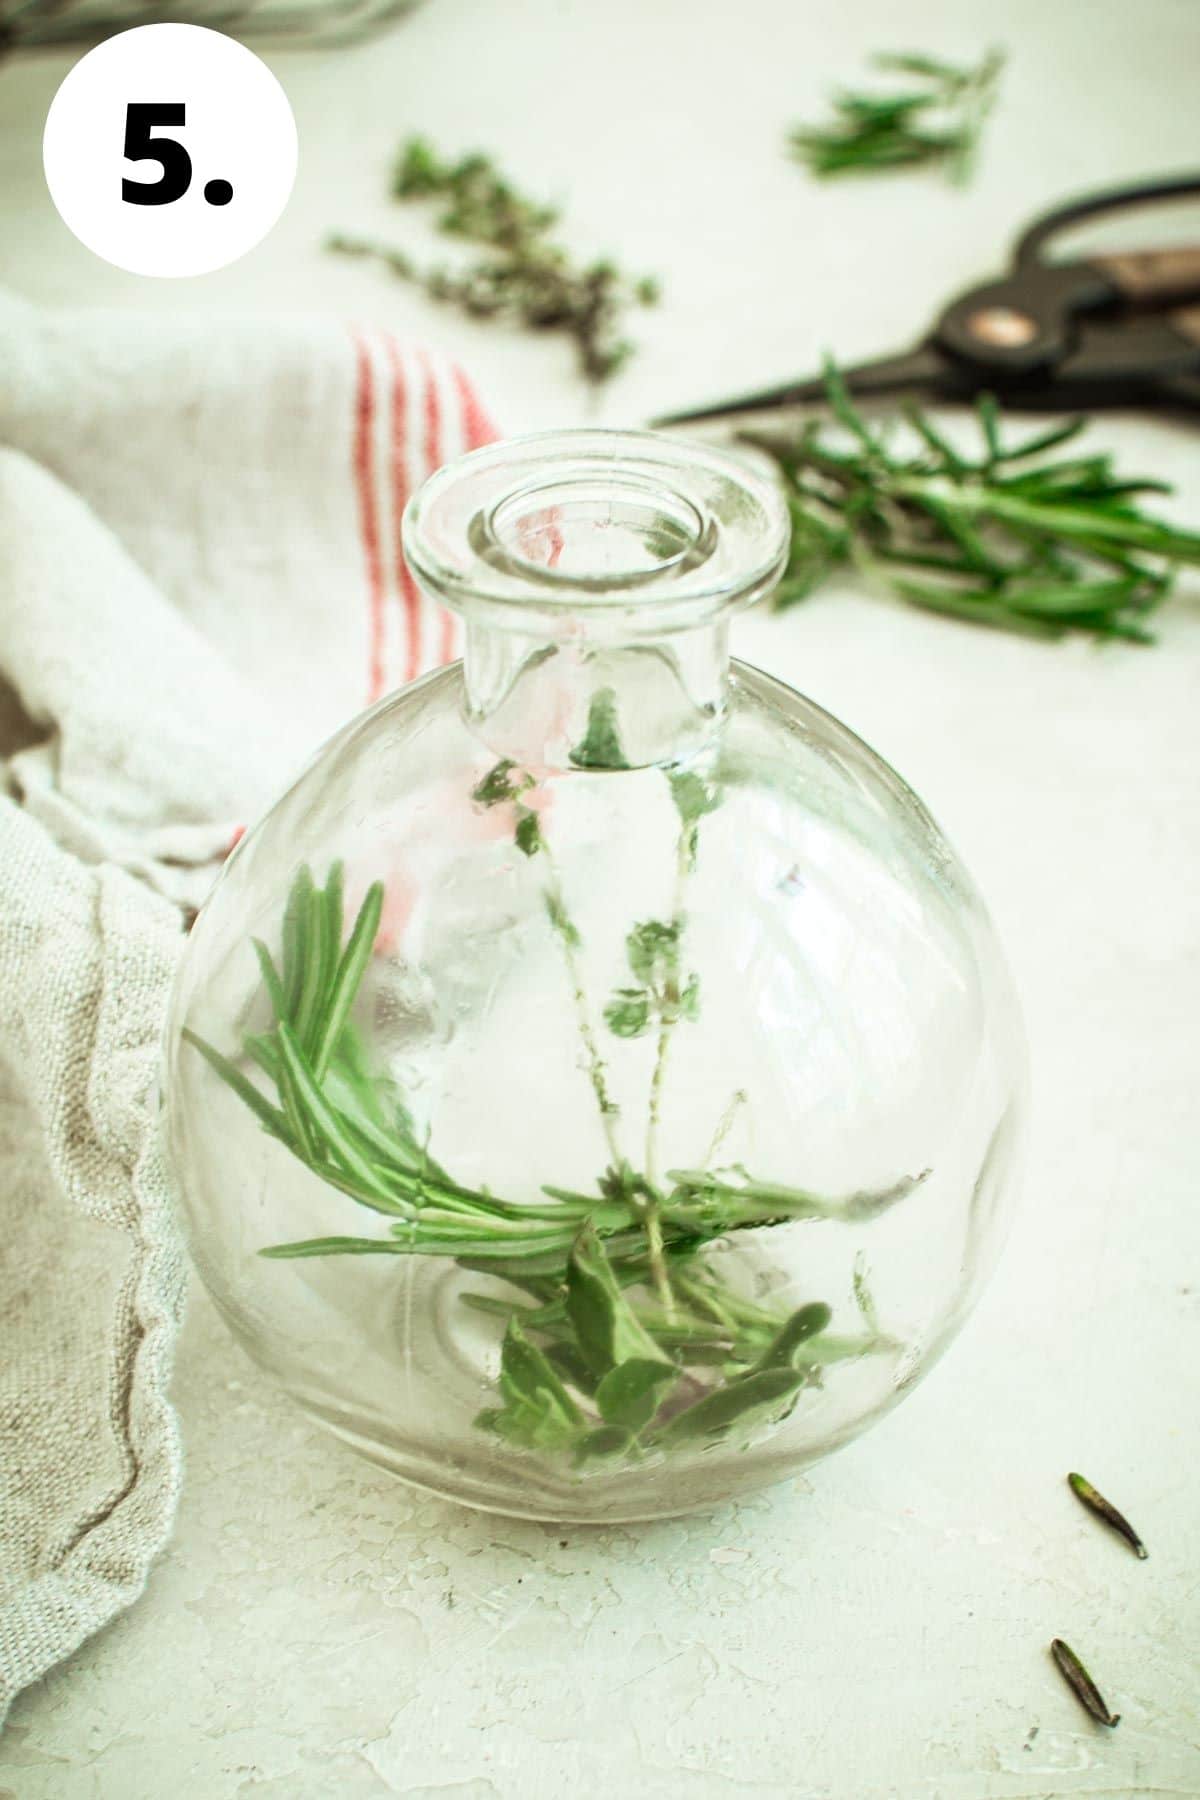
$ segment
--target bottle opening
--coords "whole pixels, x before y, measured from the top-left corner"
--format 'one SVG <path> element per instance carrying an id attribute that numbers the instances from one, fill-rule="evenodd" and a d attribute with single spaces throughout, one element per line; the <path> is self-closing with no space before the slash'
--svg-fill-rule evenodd
<path id="1" fill-rule="evenodd" d="M 537 482 L 501 500 L 481 522 L 476 539 L 482 556 L 494 565 L 525 573 L 533 583 L 568 584 L 585 592 L 613 592 L 645 583 L 686 567 L 695 567 L 713 551 L 715 531 L 686 496 L 633 476 L 613 473 L 602 478 L 586 473 L 569 479 Z"/>

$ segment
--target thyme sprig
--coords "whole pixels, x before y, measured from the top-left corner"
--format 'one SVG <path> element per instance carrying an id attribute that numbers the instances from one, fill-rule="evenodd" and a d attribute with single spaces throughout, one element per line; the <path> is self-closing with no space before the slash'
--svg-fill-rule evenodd
<path id="1" fill-rule="evenodd" d="M 992 48 L 976 66 L 964 68 L 918 53 L 890 53 L 875 55 L 870 62 L 878 71 L 906 78 L 900 91 L 844 91 L 833 96 L 833 121 L 817 127 L 797 126 L 789 140 L 793 153 L 819 178 L 942 164 L 954 182 L 964 182 L 970 174 L 983 123 L 994 101 L 1005 55 Z"/>
<path id="2" fill-rule="evenodd" d="M 402 147 L 395 169 L 391 193 L 400 200 L 440 200 L 435 224 L 442 234 L 486 247 L 486 253 L 455 269 L 442 265 L 424 269 L 405 250 L 344 234 L 330 236 L 326 247 L 341 254 L 376 258 L 400 278 L 419 284 L 431 298 L 457 306 L 472 318 L 509 320 L 529 329 L 563 331 L 574 341 L 581 372 L 594 383 L 611 378 L 633 352 L 634 344 L 621 334 L 621 319 L 629 306 L 655 304 L 659 287 L 652 277 L 628 278 L 606 257 L 579 265 L 550 235 L 559 220 L 558 209 L 524 197 L 485 154 L 474 152 L 452 160 L 444 159 L 426 140 L 415 136 Z"/>
<path id="3" fill-rule="evenodd" d="M 1079 436 L 1087 422 L 1077 418 L 1033 433 L 1018 443 L 1004 442 L 998 408 L 989 395 L 978 402 L 979 451 L 960 451 L 915 405 L 883 423 L 867 423 L 834 367 L 826 365 L 828 399 L 841 433 L 832 441 L 819 421 L 790 436 L 748 431 L 742 439 L 773 456 L 783 479 L 792 520 L 792 551 L 774 603 L 781 608 L 804 599 L 840 568 L 854 567 L 871 575 L 902 600 L 957 618 L 1051 639 L 1072 631 L 1144 643 L 1153 641 L 1146 619 L 1168 597 L 1178 563 L 1200 564 L 1200 536 L 1141 510 L 1141 495 L 1173 491 L 1166 483 L 1120 474 L 1105 451 L 1052 457 Z"/>
<path id="4" fill-rule="evenodd" d="M 476 1422 L 519 1448 L 568 1453 L 577 1465 L 604 1457 L 654 1454 L 772 1425 L 835 1363 L 895 1348 L 855 1284 L 863 1329 L 848 1335 L 830 1332 L 831 1308 L 813 1300 L 786 1314 L 744 1297 L 703 1258 L 705 1248 L 732 1234 L 802 1221 L 864 1222 L 911 1193 L 921 1175 L 879 1191 L 833 1199 L 799 1187 L 758 1180 L 740 1165 L 670 1169 L 660 1180 L 652 1173 L 662 1076 L 656 1077 L 649 1110 L 647 1166 L 638 1170 L 619 1150 L 618 1124 L 579 958 L 583 940 L 570 914 L 529 771 L 506 759 L 483 774 L 471 796 L 481 809 L 508 808 L 515 846 L 541 868 L 547 921 L 563 952 L 579 1033 L 610 1159 L 590 1192 L 544 1183 L 535 1197 L 508 1198 L 459 1181 L 434 1157 L 393 1079 L 373 1067 L 356 1019 L 386 897 L 381 883 L 371 886 L 346 934 L 340 864 L 319 887 L 306 866 L 294 876 L 277 951 L 254 941 L 269 1024 L 246 1035 L 232 1058 L 190 1030 L 184 1035 L 272 1137 L 315 1174 L 385 1222 L 379 1236 L 335 1235 L 270 1245 L 260 1253 L 274 1260 L 345 1255 L 448 1257 L 506 1289 L 465 1293 L 464 1304 L 504 1321 L 497 1405 L 484 1408 Z M 670 778 L 680 829 L 676 907 L 671 920 L 641 922 L 628 935 L 627 955 L 639 988 L 637 1031 L 616 1001 L 604 1015 L 616 1041 L 641 1034 L 640 1006 L 660 1033 L 655 1069 L 661 1071 L 670 1034 L 699 1010 L 699 983 L 683 972 L 686 878 L 696 859 L 699 822 L 719 801 L 713 784 L 690 772 Z M 743 1097 L 739 1094 L 713 1140 L 714 1153 Z"/>

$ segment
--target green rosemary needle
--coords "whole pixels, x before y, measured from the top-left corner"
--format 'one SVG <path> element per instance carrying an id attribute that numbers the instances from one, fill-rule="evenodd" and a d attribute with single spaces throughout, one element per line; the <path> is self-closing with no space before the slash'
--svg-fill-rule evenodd
<path id="1" fill-rule="evenodd" d="M 606 257 L 579 266 L 550 236 L 560 216 L 555 208 L 533 201 L 518 192 L 487 155 L 477 152 L 447 161 L 424 139 L 412 138 L 402 147 L 393 175 L 392 196 L 403 201 L 430 200 L 441 202 L 435 221 L 441 234 L 485 247 L 485 253 L 457 267 L 423 268 L 403 250 L 341 233 L 329 237 L 326 247 L 340 254 L 379 259 L 395 276 L 419 284 L 432 299 L 457 306 L 470 317 L 512 321 L 530 330 L 559 330 L 573 339 L 582 373 L 596 383 L 612 377 L 635 348 L 621 333 L 621 319 L 629 305 L 652 305 L 658 300 L 658 284 L 651 277 L 628 278 Z"/>
<path id="2" fill-rule="evenodd" d="M 977 402 L 978 451 L 960 451 L 915 405 L 871 425 L 853 403 L 836 368 L 826 365 L 827 394 L 840 434 L 833 440 L 818 421 L 791 435 L 748 431 L 741 438 L 774 458 L 784 484 L 792 521 L 792 550 L 774 603 L 781 608 L 802 600 L 840 569 L 856 568 L 905 601 L 964 620 L 1052 639 L 1073 631 L 1142 643 L 1153 642 L 1147 619 L 1169 594 L 1177 564 L 1200 564 L 1200 536 L 1141 510 L 1141 495 L 1172 492 L 1166 483 L 1121 475 L 1107 452 L 1052 455 L 1077 439 L 1088 422 L 1080 417 L 1033 433 L 1017 443 L 1005 442 L 998 407 L 989 395 Z"/>
<path id="3" fill-rule="evenodd" d="M 1126 1541 L 1140 1559 L 1145 1560 L 1148 1556 L 1148 1552 L 1140 1537 L 1122 1513 L 1115 1507 L 1081 1474 L 1074 1472 L 1067 1475 L 1068 1485 L 1081 1503 Z"/>
<path id="4" fill-rule="evenodd" d="M 1120 1716 L 1111 1712 L 1087 1670 L 1074 1651 L 1062 1640 L 1056 1637 L 1051 1644 L 1051 1654 L 1065 1681 L 1089 1715 L 1106 1727 L 1113 1728 L 1120 1722 Z"/>
<path id="5" fill-rule="evenodd" d="M 961 68 L 918 53 L 877 54 L 870 62 L 880 71 L 905 78 L 906 86 L 895 92 L 844 91 L 833 97 L 833 120 L 824 126 L 795 128 L 789 139 L 794 154 L 820 179 L 942 163 L 954 181 L 963 182 L 968 177 L 986 115 L 993 103 L 1005 56 L 993 48 L 975 67 Z"/>

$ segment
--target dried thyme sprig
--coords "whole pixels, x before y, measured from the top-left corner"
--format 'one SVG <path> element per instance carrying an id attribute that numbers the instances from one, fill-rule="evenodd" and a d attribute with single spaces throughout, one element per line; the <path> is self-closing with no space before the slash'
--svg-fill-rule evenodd
<path id="1" fill-rule="evenodd" d="M 902 600 L 965 620 L 1053 639 L 1071 631 L 1144 643 L 1154 641 L 1145 621 L 1168 595 L 1178 563 L 1200 564 L 1200 537 L 1140 510 L 1140 495 L 1173 491 L 1165 483 L 1119 475 L 1108 453 L 1049 456 L 1077 437 L 1087 422 L 1078 418 L 1039 432 L 1015 444 L 1003 442 L 997 404 L 987 395 L 977 403 L 980 450 L 974 455 L 958 450 L 916 406 L 881 424 L 868 425 L 833 366 L 826 365 L 828 399 L 842 434 L 833 442 L 818 421 L 792 436 L 747 432 L 742 439 L 774 457 L 784 482 L 793 526 L 789 561 L 774 604 L 785 607 L 806 597 L 836 571 L 850 566 L 873 575 Z M 898 445 L 896 426 L 908 428 Z"/>
<path id="2" fill-rule="evenodd" d="M 833 97 L 833 122 L 819 127 L 797 127 L 789 137 L 793 152 L 818 178 L 942 164 L 954 181 L 963 182 L 969 175 L 984 120 L 994 101 L 1005 56 L 994 48 L 975 67 L 961 68 L 922 54 L 894 53 L 875 55 L 870 62 L 875 69 L 906 78 L 906 86 L 898 92 L 843 91 Z"/>
<path id="3" fill-rule="evenodd" d="M 549 235 L 559 220 L 558 210 L 523 197 L 484 154 L 478 152 L 445 161 L 425 139 L 413 138 L 403 146 L 395 170 L 392 192 L 400 200 L 435 199 L 445 202 L 435 221 L 442 234 L 485 246 L 488 252 L 458 268 L 423 268 L 403 250 L 343 234 L 331 235 L 326 247 L 341 254 L 376 258 L 401 278 L 419 284 L 433 299 L 453 304 L 472 317 L 510 320 L 530 329 L 563 331 L 574 341 L 581 371 L 592 382 L 612 377 L 632 353 L 634 346 L 620 331 L 622 316 L 630 305 L 654 305 L 659 287 L 653 277 L 629 278 L 605 257 L 580 266 Z"/>
<path id="4" fill-rule="evenodd" d="M 1068 1485 L 1082 1504 L 1097 1516 L 1127 1543 L 1141 1560 L 1145 1560 L 1149 1554 L 1142 1540 L 1124 1515 L 1081 1474 L 1073 1472 L 1067 1475 Z"/>
<path id="5" fill-rule="evenodd" d="M 1086 1711 L 1101 1724 L 1113 1729 L 1120 1721 L 1120 1716 L 1111 1712 L 1087 1670 L 1074 1651 L 1063 1640 L 1056 1638 L 1050 1644 L 1051 1654 L 1064 1679 Z"/>

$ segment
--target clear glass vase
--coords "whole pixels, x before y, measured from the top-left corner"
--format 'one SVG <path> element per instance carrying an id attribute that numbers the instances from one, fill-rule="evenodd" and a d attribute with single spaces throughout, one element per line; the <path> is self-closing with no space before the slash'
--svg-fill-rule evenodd
<path id="1" fill-rule="evenodd" d="M 488 447 L 435 474 L 408 509 L 404 543 L 419 582 L 465 618 L 465 660 L 416 682 L 343 729 L 234 854 L 193 930 L 174 996 L 166 1076 L 170 1149 L 198 1269 L 238 1339 L 303 1406 L 368 1456 L 423 1487 L 486 1509 L 551 1520 L 627 1521 L 703 1507 L 783 1477 L 846 1441 L 898 1400 L 955 1333 L 996 1250 L 1024 1102 L 1023 1037 L 1002 957 L 977 893 L 926 810 L 885 763 L 812 702 L 726 654 L 730 611 L 770 590 L 785 552 L 787 521 L 776 491 L 738 460 L 642 433 L 566 432 Z"/>

